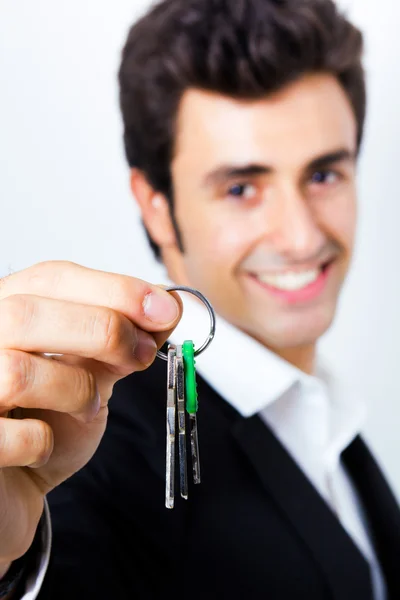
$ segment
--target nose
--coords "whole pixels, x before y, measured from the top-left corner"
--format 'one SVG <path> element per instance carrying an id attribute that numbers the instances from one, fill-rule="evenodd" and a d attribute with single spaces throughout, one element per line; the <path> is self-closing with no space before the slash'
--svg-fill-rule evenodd
<path id="1" fill-rule="evenodd" d="M 315 211 L 297 186 L 287 183 L 275 191 L 268 220 L 269 224 L 269 237 L 277 252 L 286 259 L 298 262 L 305 261 L 319 252 L 326 242 L 326 236 L 319 225 Z"/>

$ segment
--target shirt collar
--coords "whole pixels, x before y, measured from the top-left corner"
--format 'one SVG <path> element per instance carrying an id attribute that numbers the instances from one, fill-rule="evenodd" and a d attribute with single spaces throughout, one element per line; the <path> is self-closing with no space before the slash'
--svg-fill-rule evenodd
<path id="1" fill-rule="evenodd" d="M 229 323 L 220 316 L 216 314 L 216 334 L 212 343 L 196 360 L 196 367 L 198 371 L 218 393 L 228 401 L 243 417 L 250 417 L 277 399 L 296 382 L 308 376 L 267 349 L 254 339 Z M 186 293 L 183 298 L 184 306 L 184 315 L 180 324 L 170 337 L 171 341 L 176 344 L 190 338 L 198 348 L 209 333 L 208 313 L 203 305 Z"/>
<path id="2" fill-rule="evenodd" d="M 348 445 L 360 430 L 366 418 L 366 408 L 355 389 L 335 378 L 320 355 L 318 357 L 314 375 L 308 375 L 267 349 L 256 340 L 216 314 L 216 335 L 209 347 L 196 359 L 196 368 L 205 380 L 245 418 L 264 411 L 293 388 L 297 388 L 299 392 L 298 398 L 315 397 L 324 398 L 325 408 L 317 407 L 327 412 L 328 426 L 327 434 L 329 451 L 332 461 L 336 460 L 341 451 Z M 198 348 L 209 333 L 209 319 L 207 310 L 199 301 L 189 294 L 183 294 L 184 309 L 183 318 L 170 337 L 173 343 L 178 344 L 187 339 L 193 340 Z M 168 281 L 167 285 L 174 286 L 172 282 Z"/>

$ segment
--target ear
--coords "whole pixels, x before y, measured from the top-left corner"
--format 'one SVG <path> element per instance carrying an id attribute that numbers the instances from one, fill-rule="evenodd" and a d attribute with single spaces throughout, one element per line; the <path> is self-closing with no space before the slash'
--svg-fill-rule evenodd
<path id="1" fill-rule="evenodd" d="M 139 206 L 143 221 L 153 241 L 162 248 L 167 247 L 176 246 L 177 242 L 175 233 L 171 217 L 170 208 L 167 200 L 163 194 L 156 192 L 148 182 L 143 172 L 137 169 L 132 169 L 130 177 L 131 190 Z"/>

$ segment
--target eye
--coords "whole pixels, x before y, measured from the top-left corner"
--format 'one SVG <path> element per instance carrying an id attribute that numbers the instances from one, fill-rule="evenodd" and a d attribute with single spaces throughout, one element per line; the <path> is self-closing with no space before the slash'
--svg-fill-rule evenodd
<path id="1" fill-rule="evenodd" d="M 321 170 L 314 172 L 311 178 L 311 183 L 319 185 L 330 185 L 336 183 L 339 179 L 339 175 L 337 172 L 330 170 Z"/>
<path id="2" fill-rule="evenodd" d="M 246 184 L 236 184 L 229 188 L 227 195 L 234 198 L 238 198 L 249 199 L 253 198 L 256 194 L 256 187 L 253 185 L 245 183 Z"/>

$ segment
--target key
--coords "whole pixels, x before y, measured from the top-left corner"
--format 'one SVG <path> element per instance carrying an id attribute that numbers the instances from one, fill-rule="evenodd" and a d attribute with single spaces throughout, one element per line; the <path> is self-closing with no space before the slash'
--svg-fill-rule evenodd
<path id="1" fill-rule="evenodd" d="M 193 480 L 195 484 L 199 484 L 201 480 L 200 473 L 200 461 L 199 454 L 198 433 L 197 420 L 198 402 L 196 376 L 194 354 L 194 345 L 192 341 L 185 341 L 182 347 L 183 357 L 184 357 L 185 377 L 186 409 L 189 415 L 190 438 L 190 442 L 192 462 Z"/>
<path id="2" fill-rule="evenodd" d="M 185 386 L 184 365 L 182 351 L 182 346 L 178 345 L 176 348 L 176 382 L 177 400 L 178 422 L 179 456 L 180 480 L 180 491 L 182 498 L 187 499 L 188 495 L 187 466 L 186 441 L 186 430 L 185 421 L 186 417 L 185 406 Z"/>
<path id="3" fill-rule="evenodd" d="M 176 346 L 170 345 L 168 349 L 167 380 L 167 402 L 166 427 L 167 431 L 166 440 L 166 479 L 165 502 L 166 507 L 172 509 L 174 506 L 174 491 L 175 469 L 175 457 L 176 417 Z"/>
<path id="4" fill-rule="evenodd" d="M 183 345 L 175 346 L 171 345 L 168 349 L 168 355 L 161 351 L 157 351 L 157 356 L 163 360 L 168 361 L 168 377 L 166 467 L 166 488 L 165 499 L 167 508 L 174 508 L 174 489 L 176 457 L 176 439 L 178 435 L 179 459 L 179 476 L 181 497 L 188 499 L 187 459 L 186 440 L 186 412 L 188 416 L 188 424 L 190 428 L 190 448 L 192 463 L 193 480 L 195 484 L 200 483 L 200 466 L 197 415 L 198 407 L 195 362 L 194 357 L 205 351 L 214 338 L 216 326 L 216 318 L 214 310 L 207 298 L 199 291 L 186 286 L 179 286 L 166 287 L 166 291 L 181 291 L 190 293 L 197 297 L 207 308 L 210 319 L 210 329 L 207 337 L 201 346 L 194 350 L 194 345 L 192 341 L 186 341 Z"/>

